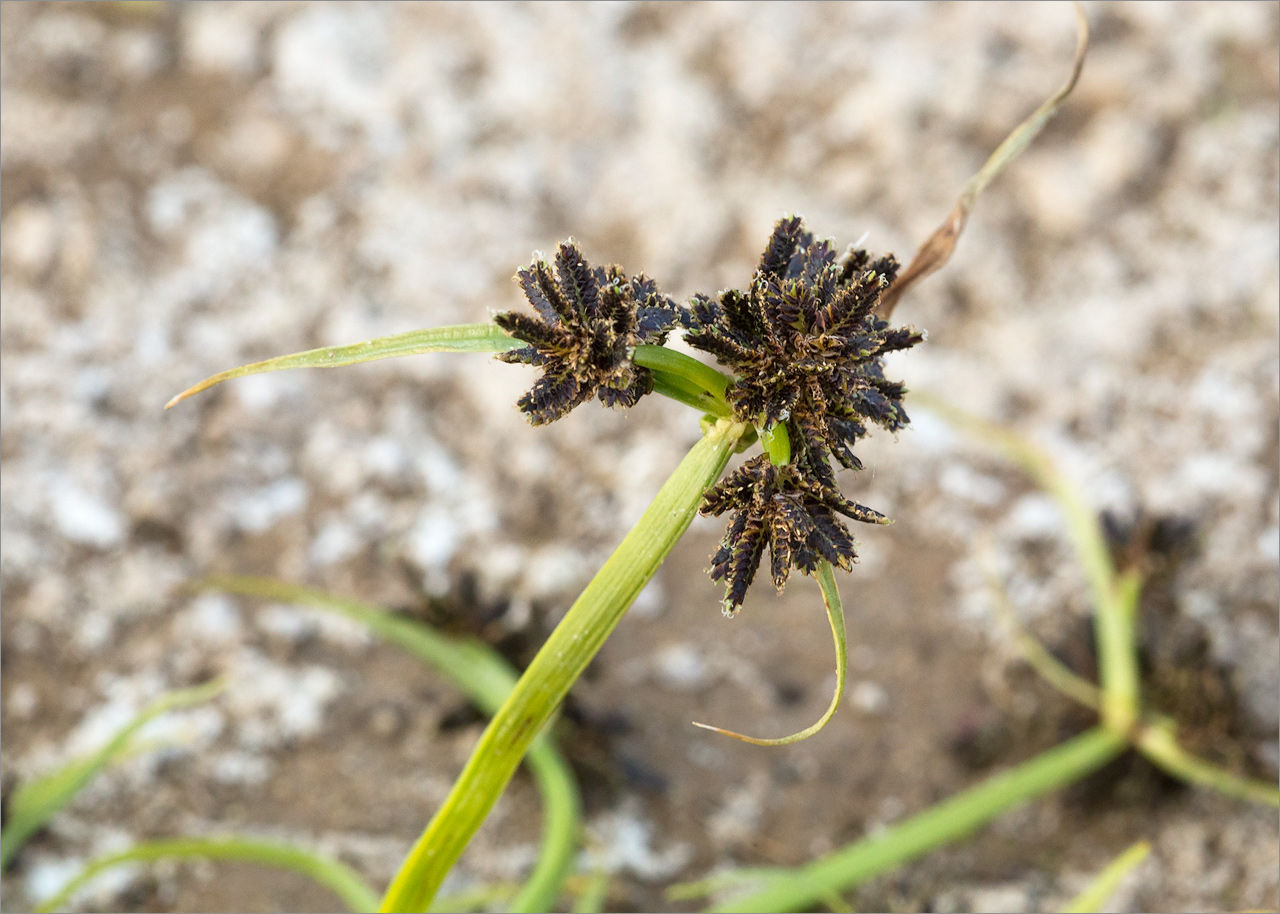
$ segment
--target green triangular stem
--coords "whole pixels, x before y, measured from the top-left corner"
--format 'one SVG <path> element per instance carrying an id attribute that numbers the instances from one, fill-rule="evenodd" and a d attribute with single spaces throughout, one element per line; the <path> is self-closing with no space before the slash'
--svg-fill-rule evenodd
<path id="1" fill-rule="evenodd" d="M 382 903 L 384 911 L 421 911 L 427 907 L 444 878 L 496 802 L 528 748 L 693 519 L 706 489 L 719 478 L 747 426 L 721 419 L 691 449 L 642 516 L 559 623 L 488 726 L 441 809 L 430 822 L 393 881 Z"/>

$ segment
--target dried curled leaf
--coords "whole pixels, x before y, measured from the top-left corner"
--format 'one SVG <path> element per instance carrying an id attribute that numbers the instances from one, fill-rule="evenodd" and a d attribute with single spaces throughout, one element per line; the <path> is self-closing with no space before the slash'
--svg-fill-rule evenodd
<path id="1" fill-rule="evenodd" d="M 1065 83 L 1009 134 L 962 190 L 952 210 L 934 232 L 921 246 L 906 269 L 902 271 L 882 297 L 879 306 L 879 313 L 885 320 L 889 318 L 903 294 L 917 282 L 941 268 L 949 260 L 978 198 L 989 183 L 1015 158 L 1028 147 L 1074 89 L 1082 71 L 1089 43 L 1089 26 L 1082 4 L 1076 0 L 1074 7 L 1077 19 L 1077 43 L 1071 71 Z"/>

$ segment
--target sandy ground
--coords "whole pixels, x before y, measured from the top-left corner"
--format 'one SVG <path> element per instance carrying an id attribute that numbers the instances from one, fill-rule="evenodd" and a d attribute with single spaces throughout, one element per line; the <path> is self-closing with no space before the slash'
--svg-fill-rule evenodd
<path id="1" fill-rule="evenodd" d="M 238 381 L 165 414 L 160 405 L 198 378 L 245 361 L 520 307 L 513 270 L 572 234 L 592 260 L 645 271 L 677 298 L 746 282 L 775 218 L 799 211 L 817 233 L 909 256 L 1002 135 L 1064 78 L 1074 36 L 1067 4 L 149 5 L 5 3 L 0 11 L 2 384 L 3 772 L 24 779 L 87 749 L 153 696 L 221 672 L 233 683 L 220 700 L 170 723 L 181 747 L 139 756 L 102 777 L 25 850 L 3 882 L 5 910 L 24 910 L 91 855 L 149 837 L 234 830 L 287 838 L 338 854 L 381 885 L 446 792 L 481 730 L 449 683 L 388 647 L 295 608 L 182 592 L 183 582 L 211 571 L 257 572 L 404 609 L 484 637 L 523 663 L 699 434 L 695 415 L 652 397 L 626 415 L 589 405 L 547 429 L 530 429 L 512 405 L 533 373 L 479 356 L 436 356 Z M 951 265 L 905 300 L 897 316 L 929 331 L 929 342 L 891 364 L 891 373 L 1048 446 L 1124 541 L 1146 531 L 1155 578 L 1142 608 L 1148 696 L 1185 723 L 1189 744 L 1238 772 L 1277 778 L 1280 557 L 1278 474 L 1278 10 L 1276 3 L 1089 4 L 1096 40 L 1078 92 L 1034 148 L 984 196 Z M 733 865 L 796 864 L 892 822 L 1086 727 L 1089 719 L 1033 678 L 995 619 L 982 583 L 980 557 L 994 553 L 1020 617 L 1078 670 L 1091 670 L 1085 587 L 1052 505 L 1005 465 L 918 410 L 911 431 L 870 439 L 845 489 L 898 522 L 861 532 L 863 562 L 841 585 L 850 614 L 852 683 L 845 707 L 821 737 L 783 750 L 746 747 L 689 727 L 693 718 L 765 734 L 803 727 L 825 707 L 832 681 L 829 637 L 813 582 L 796 579 L 781 598 L 759 585 L 736 620 L 723 619 L 704 571 L 721 525 L 698 521 L 573 693 L 563 741 L 588 799 L 586 867 L 611 871 L 611 910 L 664 909 L 663 887 Z M 850 894 L 859 910 L 1054 910 L 1118 851 L 1144 837 L 1155 850 L 1114 901 L 1122 911 L 1277 908 L 1277 816 L 1176 784 L 1129 760 L 1064 793 L 1006 817 L 977 837 Z M 82 910 L 307 910 L 336 903 L 299 879 L 222 865 L 148 868 L 105 881 L 77 901 Z M 520 775 L 451 878 L 452 887 L 523 876 L 537 848 L 538 796 Z"/>

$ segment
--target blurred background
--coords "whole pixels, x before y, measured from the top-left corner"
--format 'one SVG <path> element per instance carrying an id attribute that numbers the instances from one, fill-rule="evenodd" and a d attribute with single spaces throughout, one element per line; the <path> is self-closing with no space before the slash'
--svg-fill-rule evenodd
<path id="1" fill-rule="evenodd" d="M 484 724 L 446 680 L 358 631 L 291 607 L 183 592 L 183 583 L 214 571 L 264 574 L 407 611 L 450 630 L 477 634 L 523 665 L 699 434 L 695 414 L 656 397 L 623 414 L 589 404 L 549 428 L 531 429 L 513 404 L 535 375 L 484 356 L 439 355 L 238 380 L 164 413 L 164 401 L 204 376 L 252 359 L 523 308 L 513 272 L 572 234 L 591 261 L 646 272 L 676 299 L 747 282 L 775 219 L 798 211 L 816 233 L 908 259 L 1001 138 L 1066 77 L 1075 36 L 1068 3 L 612 4 L 11 3 L 0 5 L 2 385 L 3 770 L 9 786 L 79 754 L 161 692 L 223 673 L 232 684 L 216 703 L 178 716 L 181 748 L 140 755 L 102 777 L 25 850 L 5 879 L 6 910 L 47 895 L 87 857 L 146 838 L 239 830 L 324 847 L 383 885 L 449 788 Z M 984 195 L 950 265 L 906 297 L 895 318 L 929 330 L 929 342 L 891 363 L 889 373 L 1046 445 L 1106 517 L 1118 550 L 1139 550 L 1154 572 L 1142 610 L 1147 695 L 1183 723 L 1189 747 L 1238 771 L 1275 781 L 1280 704 L 1278 470 L 1278 5 L 1222 2 L 1087 4 L 1095 38 L 1079 89 L 1037 142 Z M 723 523 L 698 520 L 570 697 L 565 745 L 587 798 L 586 867 L 609 871 L 614 910 L 666 909 L 664 886 L 731 866 L 793 865 L 878 829 L 1085 728 L 1090 719 L 1035 679 L 993 613 L 980 564 L 992 552 L 1021 620 L 1079 671 L 1093 665 L 1085 583 L 1053 505 L 1010 468 L 920 410 L 911 429 L 863 445 L 864 472 L 841 474 L 848 495 L 895 518 L 894 527 L 860 529 L 862 564 L 840 581 L 850 621 L 851 684 L 844 708 L 821 736 L 784 750 L 749 747 L 688 726 L 695 719 L 758 734 L 793 732 L 821 714 L 833 683 L 830 637 L 814 582 L 795 578 L 780 598 L 760 581 L 738 619 L 725 620 L 705 570 Z M 1127 844 L 1146 837 L 1155 851 L 1114 904 L 1134 911 L 1276 908 L 1276 814 L 1174 784 L 1142 762 L 1125 762 L 850 896 L 859 909 L 1052 910 Z M 111 910 L 306 910 L 334 904 L 303 879 L 222 863 L 136 870 L 101 884 L 78 904 Z M 539 801 L 521 773 L 451 876 L 450 887 L 523 878 L 537 853 Z"/>

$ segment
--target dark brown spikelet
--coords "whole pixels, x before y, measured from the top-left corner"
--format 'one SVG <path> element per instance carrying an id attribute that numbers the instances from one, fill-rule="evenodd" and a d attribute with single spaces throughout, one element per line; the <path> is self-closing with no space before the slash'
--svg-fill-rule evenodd
<path id="1" fill-rule="evenodd" d="M 910 421 L 901 404 L 904 386 L 883 377 L 882 358 L 886 353 L 913 347 L 925 337 L 911 328 L 894 328 L 875 316 L 875 306 L 899 269 L 892 255 L 873 260 L 864 250 L 851 250 L 839 260 L 829 240 L 816 240 L 795 216 L 778 221 L 748 291 L 725 291 L 715 300 L 697 295 L 682 318 L 689 345 L 710 353 L 738 375 L 726 394 L 739 419 L 762 427 L 786 421 L 794 445 L 801 445 L 801 460 L 816 468 L 832 455 L 844 467 L 860 467 L 852 449 L 871 423 L 895 431 Z"/>
<path id="2" fill-rule="evenodd" d="M 758 455 L 708 490 L 700 510 L 702 514 L 718 516 L 728 511 L 735 512 L 720 549 L 712 559 L 711 579 L 726 582 L 725 614 L 736 614 L 758 569 L 766 544 L 770 549 L 772 583 L 781 591 L 793 567 L 809 575 L 815 572 L 821 559 L 848 571 L 856 559 L 855 543 L 840 515 L 867 523 L 888 523 L 887 517 L 847 499 L 832 485 L 816 479 L 801 465 L 774 466 L 765 455 Z"/>
<path id="3" fill-rule="evenodd" d="M 535 426 L 553 421 L 594 396 L 607 406 L 630 407 L 652 389 L 652 374 L 632 361 L 634 347 L 641 343 L 662 344 L 679 313 L 674 301 L 659 293 L 653 281 L 641 274 L 629 279 L 619 267 L 591 268 L 573 240 L 560 244 L 553 268 L 540 258 L 515 276 L 537 315 L 507 311 L 493 316 L 497 326 L 528 345 L 498 355 L 503 361 L 541 366 L 544 374 L 516 404 Z"/>
<path id="4" fill-rule="evenodd" d="M 781 590 L 793 568 L 812 575 L 823 560 L 847 570 L 856 559 L 855 544 L 841 516 L 865 522 L 888 523 L 884 515 L 845 499 L 838 490 L 831 458 L 848 469 L 861 467 L 852 449 L 871 424 L 897 431 L 910 421 L 902 406 L 903 384 L 884 378 L 882 360 L 886 353 L 912 347 L 924 339 L 912 328 L 893 328 L 874 314 L 881 295 L 895 277 L 899 265 L 891 255 L 874 260 L 864 250 L 851 250 L 839 260 L 830 242 L 816 240 L 795 216 L 778 221 L 748 290 L 723 291 L 716 300 L 697 295 L 680 317 L 689 345 L 710 353 L 736 373 L 726 396 L 738 419 L 763 428 L 785 422 L 792 445 L 792 463 L 779 468 L 762 455 L 749 462 L 707 492 L 701 511 L 707 515 L 735 511 L 720 549 L 712 559 L 711 578 L 726 583 L 725 613 L 732 615 L 739 609 L 768 544 L 773 582 Z"/>

